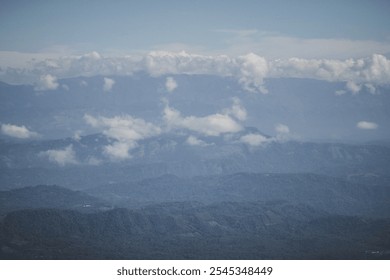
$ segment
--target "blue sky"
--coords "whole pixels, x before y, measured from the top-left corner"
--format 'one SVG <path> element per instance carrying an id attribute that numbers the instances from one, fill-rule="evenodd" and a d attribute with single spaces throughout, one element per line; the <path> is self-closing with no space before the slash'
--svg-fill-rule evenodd
<path id="1" fill-rule="evenodd" d="M 181 0 L 93 1 L 82 0 L 50 1 L 0 0 L 0 80 L 10 83 L 28 83 L 51 88 L 57 79 L 87 75 L 127 75 L 139 71 L 146 71 L 152 75 L 173 74 L 208 74 L 222 76 L 236 76 L 244 88 L 263 93 L 267 92 L 263 82 L 266 77 L 278 77 L 310 78 L 346 82 L 345 90 L 340 89 L 337 94 L 347 91 L 356 94 L 366 87 L 371 93 L 376 93 L 376 87 L 390 84 L 390 0 L 341 0 L 319 1 L 243 0 L 185 1 Z"/>
<path id="2" fill-rule="evenodd" d="M 80 1 L 68 0 L 64 1 L 36 1 L 2 0 L 0 14 L 0 51 L 35 52 L 57 52 L 82 53 L 93 51 L 104 53 L 123 53 L 159 49 L 186 50 L 195 52 L 236 53 L 252 51 L 258 53 L 273 56 L 284 56 L 280 45 L 291 44 L 290 40 L 298 40 L 303 44 L 308 40 L 328 40 L 328 42 L 356 42 L 357 47 L 363 42 L 367 52 L 386 52 L 390 41 L 390 1 L 383 0 L 327 1 L 284 1 L 276 0 L 252 1 L 248 0 L 234 1 L 229 0 L 219 1 Z M 274 45 L 277 51 L 270 54 L 266 52 Z M 336 50 L 331 54 L 325 52 L 324 56 L 338 56 Z M 313 56 L 321 56 L 320 52 Z"/>
<path id="3" fill-rule="evenodd" d="M 357 94 L 368 95 L 373 99 L 389 89 L 390 80 L 390 0 L 339 0 L 317 1 L 245 0 L 183 1 L 173 0 L 113 1 L 37 0 L 33 1 L 15 0 L 0 0 L 0 81 L 12 84 L 32 84 L 36 92 L 53 91 L 68 88 L 60 83 L 63 78 L 102 75 L 109 83 L 107 88 L 115 87 L 115 81 L 112 77 L 129 75 L 141 71 L 156 77 L 164 75 L 209 75 L 234 78 L 246 94 L 272 94 L 267 85 L 267 78 L 293 78 L 314 79 L 338 83 L 338 88 L 329 94 L 343 98 L 348 95 L 352 101 Z M 374 131 L 381 129 L 380 120 L 361 117 L 351 129 Z M 25 129 L 21 125 L 9 128 L 25 134 Z M 181 87 L 173 80 L 169 88 Z"/>

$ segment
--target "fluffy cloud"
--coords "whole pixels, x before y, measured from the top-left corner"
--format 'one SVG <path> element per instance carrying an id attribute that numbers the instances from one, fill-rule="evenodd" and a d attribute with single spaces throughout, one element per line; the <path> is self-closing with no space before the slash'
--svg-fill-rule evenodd
<path id="1" fill-rule="evenodd" d="M 84 119 L 86 123 L 95 128 L 102 130 L 103 134 L 111 139 L 115 140 L 113 143 L 104 147 L 104 153 L 113 160 L 122 160 L 131 158 L 130 150 L 137 147 L 137 141 L 157 135 L 161 133 L 161 129 L 153 124 L 147 122 L 142 119 L 136 118 L 126 115 L 109 118 L 103 117 L 95 117 L 85 114 Z"/>
<path id="2" fill-rule="evenodd" d="M 283 124 L 278 124 L 275 126 L 276 136 L 271 140 L 278 141 L 286 141 L 290 140 L 295 137 L 290 134 L 290 130 L 288 126 Z"/>
<path id="3" fill-rule="evenodd" d="M 267 137 L 263 135 L 256 133 L 250 133 L 243 136 L 239 139 L 239 141 L 248 145 L 256 147 L 256 146 L 260 146 L 267 143 L 276 142 L 282 142 L 290 140 L 294 138 L 294 136 L 290 135 L 290 130 L 288 126 L 283 124 L 278 124 L 275 126 L 276 136 L 272 137 Z"/>
<path id="4" fill-rule="evenodd" d="M 372 122 L 365 121 L 362 121 L 358 122 L 356 126 L 357 126 L 357 128 L 365 130 L 373 130 L 378 128 L 378 125 L 376 123 Z"/>
<path id="5" fill-rule="evenodd" d="M 20 126 L 9 124 L 2 124 L 1 127 L 1 132 L 6 135 L 11 137 L 23 139 L 26 139 L 38 136 L 39 135 L 35 132 L 31 131 L 24 126 Z"/>
<path id="6" fill-rule="evenodd" d="M 348 81 L 346 84 L 346 89 L 352 93 L 355 94 L 359 92 L 361 90 L 361 86 L 352 81 Z"/>
<path id="7" fill-rule="evenodd" d="M 247 116 L 247 112 L 245 108 L 243 107 L 239 98 L 235 97 L 233 99 L 232 97 L 233 104 L 231 108 L 226 108 L 228 109 L 223 110 L 224 113 L 232 116 L 236 118 L 237 120 L 242 121 L 246 120 Z"/>
<path id="8" fill-rule="evenodd" d="M 102 58 L 100 54 L 98 52 L 94 51 L 90 52 L 92 53 L 88 53 L 82 56 L 81 59 L 91 60 L 93 61 L 97 61 L 101 59 Z"/>
<path id="9" fill-rule="evenodd" d="M 251 146 L 260 146 L 270 141 L 269 139 L 264 136 L 260 134 L 257 134 L 252 133 L 245 135 L 240 138 L 240 142 L 247 144 Z"/>
<path id="10" fill-rule="evenodd" d="M 99 117 L 95 118 L 95 117 L 89 115 L 85 115 L 84 119 L 87 123 L 93 127 L 98 128 L 102 128 L 104 134 L 110 138 L 123 141 L 135 141 L 143 139 L 157 135 L 161 132 L 161 129 L 153 124 L 147 122 L 142 119 L 132 117 L 128 115 L 112 117 L 113 118 Z"/>
<path id="11" fill-rule="evenodd" d="M 113 143 L 113 144 L 105 146 L 103 149 L 105 154 L 110 158 L 113 160 L 123 160 L 131 158 L 130 151 L 132 149 L 136 147 L 137 147 L 137 143 L 134 141 L 127 141 L 123 142 L 121 141 L 117 141 Z"/>
<path id="12" fill-rule="evenodd" d="M 66 147 L 67 148 L 56 150 L 49 150 L 41 153 L 41 155 L 45 156 L 52 162 L 56 163 L 61 166 L 64 166 L 70 164 L 78 164 L 74 150 L 72 145 L 70 145 Z"/>
<path id="13" fill-rule="evenodd" d="M 223 110 L 223 113 L 218 113 L 205 116 L 202 117 L 190 116 L 183 117 L 180 112 L 173 108 L 172 108 L 167 104 L 165 108 L 163 113 L 164 119 L 169 128 L 183 128 L 200 133 L 204 135 L 211 136 L 218 136 L 224 133 L 234 133 L 242 130 L 242 125 L 234 118 L 237 117 L 233 114 L 238 114 L 239 117 L 243 118 L 243 113 L 236 113 L 237 109 L 234 109 L 235 103 L 231 108 Z"/>
<path id="14" fill-rule="evenodd" d="M 240 84 L 242 84 L 244 89 L 250 92 L 255 92 L 268 93 L 267 89 L 263 86 L 263 79 L 267 76 L 268 70 L 268 65 L 266 59 L 255 54 L 251 53 L 244 56 L 238 57 L 237 61 L 239 65 L 239 69 L 238 80 Z"/>
<path id="15" fill-rule="evenodd" d="M 37 91 L 55 90 L 58 88 L 59 84 L 56 77 L 49 74 L 45 75 L 42 75 L 39 79 L 34 89 Z"/>
<path id="16" fill-rule="evenodd" d="M 174 78 L 172 77 L 167 77 L 166 79 L 165 86 L 167 91 L 169 92 L 173 92 L 178 86 L 178 85 Z"/>
<path id="17" fill-rule="evenodd" d="M 115 84 L 115 80 L 108 78 L 104 77 L 104 79 L 103 90 L 107 92 L 111 91 L 114 84 Z"/>
<path id="18" fill-rule="evenodd" d="M 193 146 L 199 146 L 203 147 L 211 145 L 209 144 L 208 144 L 204 141 L 199 139 L 194 136 L 189 136 L 186 141 L 187 144 Z"/>

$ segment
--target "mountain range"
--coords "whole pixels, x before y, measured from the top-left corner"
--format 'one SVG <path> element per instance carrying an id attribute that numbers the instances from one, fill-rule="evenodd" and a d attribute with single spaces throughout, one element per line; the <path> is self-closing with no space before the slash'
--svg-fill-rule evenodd
<path id="1" fill-rule="evenodd" d="M 175 75 L 154 77 L 140 71 L 130 76 L 110 76 L 76 77 L 57 80 L 55 89 L 43 90 L 33 85 L 11 85 L 0 82 L 0 259 L 388 259 L 390 255 L 390 168 L 389 89 L 383 86 L 374 94 L 363 88 L 357 95 L 340 91 L 343 84 L 309 79 L 279 78 L 265 79 L 268 94 L 246 92 L 235 79 L 206 75 Z"/>

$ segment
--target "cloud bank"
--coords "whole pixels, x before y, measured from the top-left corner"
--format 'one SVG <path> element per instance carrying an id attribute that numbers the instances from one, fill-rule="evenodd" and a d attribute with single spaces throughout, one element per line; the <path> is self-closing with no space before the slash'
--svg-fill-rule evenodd
<path id="1" fill-rule="evenodd" d="M 331 59 L 308 59 L 295 57 L 284 59 L 267 59 L 259 54 L 251 53 L 235 57 L 224 55 L 207 55 L 191 54 L 183 52 L 154 51 L 143 55 L 131 55 L 120 57 L 105 57 L 95 52 L 80 56 L 71 56 L 28 61 L 23 67 L 19 64 L 13 67 L 0 65 L 0 80 L 16 83 L 31 82 L 36 83 L 36 90 L 52 90 L 58 87 L 57 78 L 100 75 L 108 76 L 119 75 L 131 75 L 136 72 L 141 71 L 147 72 L 152 76 L 183 74 L 194 75 L 203 74 L 234 78 L 242 87 L 245 91 L 257 93 L 267 93 L 265 79 L 279 77 L 310 78 L 335 82 L 346 82 L 345 90 L 357 94 L 363 87 L 374 93 L 376 86 L 390 85 L 390 60 L 378 53 L 368 57 L 341 60 Z M 167 91 L 174 90 L 177 86 L 172 77 L 165 82 Z M 105 90 L 109 91 L 115 83 L 106 77 L 105 82 Z"/>

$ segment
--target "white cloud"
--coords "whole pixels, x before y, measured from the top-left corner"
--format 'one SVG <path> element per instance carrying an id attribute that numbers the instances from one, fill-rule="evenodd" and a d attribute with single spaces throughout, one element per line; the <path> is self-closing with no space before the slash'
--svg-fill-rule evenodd
<path id="1" fill-rule="evenodd" d="M 108 145 L 104 147 L 104 153 L 112 160 L 124 160 L 132 158 L 129 152 L 129 151 L 137 146 L 137 143 L 132 141 L 117 141 L 112 144 Z"/>
<path id="2" fill-rule="evenodd" d="M 359 85 L 352 81 L 348 81 L 346 84 L 346 86 L 347 90 L 354 94 L 358 93 L 361 89 L 361 85 Z"/>
<path id="3" fill-rule="evenodd" d="M 115 80 L 108 78 L 104 77 L 104 79 L 103 90 L 107 92 L 111 91 L 113 86 L 114 86 L 115 82 Z"/>
<path id="4" fill-rule="evenodd" d="M 52 162 L 56 163 L 61 166 L 64 166 L 70 164 L 78 164 L 74 150 L 72 145 L 70 145 L 66 147 L 67 148 L 56 150 L 50 150 L 40 153 L 42 155 L 48 157 L 48 159 Z"/>
<path id="5" fill-rule="evenodd" d="M 9 124 L 2 124 L 1 127 L 1 132 L 6 135 L 11 137 L 23 139 L 26 139 L 38 136 L 39 135 L 35 132 L 31 131 L 23 125 L 24 126 L 20 126 Z"/>
<path id="6" fill-rule="evenodd" d="M 357 126 L 357 128 L 365 130 L 373 130 L 378 128 L 378 125 L 376 123 L 372 122 L 365 121 L 362 121 L 358 122 L 356 126 Z"/>
<path id="7" fill-rule="evenodd" d="M 157 126 L 142 119 L 132 117 L 128 115 L 112 117 L 113 118 L 99 117 L 95 117 L 85 114 L 84 119 L 86 123 L 95 128 L 101 129 L 104 135 L 116 141 L 111 144 L 104 147 L 104 153 L 113 160 L 122 160 L 131 158 L 129 151 L 137 146 L 137 141 L 155 136 L 161 133 L 161 129 Z"/>
<path id="8" fill-rule="evenodd" d="M 290 134 L 290 130 L 288 126 L 284 124 L 278 124 L 275 126 L 276 136 L 272 140 L 281 142 L 290 140 L 295 137 L 294 136 Z"/>
<path id="9" fill-rule="evenodd" d="M 277 124 L 275 127 L 275 131 L 279 134 L 286 134 L 290 133 L 290 130 L 288 126 L 283 124 Z"/>
<path id="10" fill-rule="evenodd" d="M 223 112 L 226 114 L 231 115 L 237 119 L 237 120 L 242 121 L 246 120 L 247 116 L 247 112 L 245 108 L 243 107 L 239 98 L 235 97 L 233 99 L 232 97 L 233 103 L 232 107 L 224 110 Z"/>
<path id="11" fill-rule="evenodd" d="M 80 58 L 84 59 L 97 60 L 100 60 L 102 58 L 100 54 L 98 52 L 94 51 L 93 50 L 92 52 L 85 54 Z"/>
<path id="12" fill-rule="evenodd" d="M 257 134 L 252 133 L 245 135 L 240 138 L 240 142 L 247 144 L 251 146 L 260 146 L 270 141 L 269 139 L 264 136 L 260 134 Z"/>
<path id="13" fill-rule="evenodd" d="M 83 138 L 81 136 L 82 132 L 83 131 L 78 130 L 74 132 L 73 139 L 77 141 L 79 141 Z"/>
<path id="14" fill-rule="evenodd" d="M 59 84 L 56 77 L 49 74 L 45 75 L 42 75 L 39 79 L 39 80 L 34 89 L 37 91 L 55 90 L 58 88 Z"/>
<path id="15" fill-rule="evenodd" d="M 348 93 L 344 90 L 336 90 L 335 93 L 336 96 L 340 96 L 345 94 Z"/>
<path id="16" fill-rule="evenodd" d="M 195 137 L 196 136 L 189 136 L 186 141 L 187 144 L 193 146 L 199 146 L 203 147 L 211 145 L 209 144 L 208 144 L 204 141 Z"/>
<path id="17" fill-rule="evenodd" d="M 255 92 L 268 93 L 267 89 L 263 86 L 263 79 L 267 76 L 268 70 L 268 65 L 266 59 L 250 52 L 248 55 L 238 57 L 237 61 L 239 65 L 239 72 L 238 79 L 239 83 L 243 85 L 244 89 L 250 92 Z"/>
<path id="18" fill-rule="evenodd" d="M 172 77 L 167 77 L 166 79 L 165 86 L 167 91 L 169 92 L 173 92 L 178 86 L 178 85 L 174 78 Z"/>
<path id="19" fill-rule="evenodd" d="M 224 133 L 234 133 L 242 130 L 241 124 L 235 120 L 232 116 L 234 114 L 238 114 L 234 108 L 234 103 L 232 108 L 223 110 L 223 113 L 218 113 L 205 116 L 201 117 L 191 116 L 183 117 L 180 112 L 173 108 L 172 108 L 167 104 L 163 112 L 165 121 L 169 128 L 183 128 L 203 134 L 209 136 L 218 136 Z M 237 115 L 242 118 L 243 113 Z"/>
<path id="20" fill-rule="evenodd" d="M 276 136 L 274 137 L 267 137 L 263 135 L 256 133 L 250 133 L 243 136 L 238 140 L 241 142 L 247 144 L 251 146 L 260 146 L 267 143 L 276 142 L 282 142 L 290 140 L 294 138 L 295 138 L 295 136 L 290 134 L 290 130 L 288 126 L 283 124 L 278 124 L 276 125 L 275 126 Z"/>
<path id="21" fill-rule="evenodd" d="M 137 118 L 127 115 L 112 117 L 113 118 L 99 117 L 95 118 L 95 117 L 89 115 L 85 115 L 84 119 L 87 123 L 93 127 L 103 129 L 103 133 L 107 136 L 113 139 L 126 141 L 127 140 L 135 141 L 140 140 L 160 134 L 161 130 L 160 128 L 151 123 L 149 123 L 142 119 Z"/>

